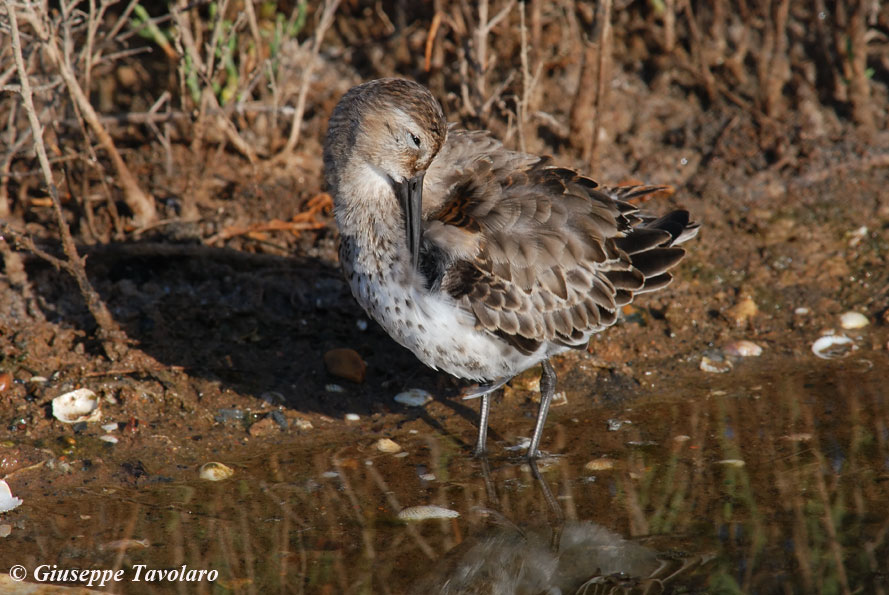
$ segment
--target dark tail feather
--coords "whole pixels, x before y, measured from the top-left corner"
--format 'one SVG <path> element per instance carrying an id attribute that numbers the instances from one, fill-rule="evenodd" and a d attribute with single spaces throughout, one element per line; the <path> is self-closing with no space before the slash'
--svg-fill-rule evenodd
<path id="1" fill-rule="evenodd" d="M 677 245 L 694 237 L 698 232 L 700 224 L 690 221 L 690 216 L 687 210 L 675 210 L 657 219 L 645 222 L 638 229 L 652 230 L 652 229 L 665 231 L 669 233 L 672 239 L 667 245 Z"/>
<path id="2" fill-rule="evenodd" d="M 632 266 L 645 276 L 643 287 L 635 290 L 635 294 L 647 293 L 663 288 L 672 281 L 672 276 L 669 272 L 684 256 L 685 250 L 676 246 L 694 237 L 698 232 L 700 224 L 690 221 L 688 210 L 676 210 L 656 219 L 646 220 L 625 237 L 618 240 L 618 245 L 630 255 Z"/>

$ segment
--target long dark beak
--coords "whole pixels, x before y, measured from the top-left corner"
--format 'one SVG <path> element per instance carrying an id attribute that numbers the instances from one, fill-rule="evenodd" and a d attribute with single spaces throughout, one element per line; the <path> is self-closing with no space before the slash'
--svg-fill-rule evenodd
<path id="1" fill-rule="evenodd" d="M 418 271 L 420 245 L 422 233 L 422 199 L 423 181 L 425 172 L 420 172 L 413 177 L 399 182 L 392 182 L 400 201 L 405 218 L 405 233 L 411 256 L 412 267 L 414 271 Z"/>

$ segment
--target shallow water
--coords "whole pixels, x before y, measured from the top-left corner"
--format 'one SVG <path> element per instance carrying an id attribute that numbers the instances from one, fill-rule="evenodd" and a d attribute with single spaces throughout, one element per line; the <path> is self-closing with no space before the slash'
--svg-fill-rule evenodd
<path id="1" fill-rule="evenodd" d="M 419 418 L 388 433 L 408 454 L 381 454 L 370 440 L 282 444 L 272 452 L 244 452 L 244 459 L 224 462 L 235 469 L 233 478 L 222 482 L 157 480 L 132 490 L 88 484 L 73 493 L 48 493 L 0 519 L 11 526 L 11 534 L 0 541 L 0 553 L 7 567 L 20 563 L 32 574 L 37 567 L 123 570 L 121 581 L 108 584 L 116 592 L 499 593 L 598 593 L 620 588 L 630 592 L 772 593 L 776 592 L 879 593 L 889 591 L 889 379 L 886 352 L 861 352 L 838 362 L 745 363 L 730 374 L 670 378 L 650 396 L 623 405 L 574 403 L 552 410 L 544 445 L 563 454 L 541 460 L 537 473 L 504 448 L 519 441 L 513 434 L 530 431 L 531 420 L 494 403 L 492 457 L 486 462 L 468 458 L 467 435 L 456 437 Z M 148 570 L 182 568 L 218 571 L 217 581 L 146 581 Z M 434 505 L 458 512 L 460 517 L 404 523 L 396 516 L 405 506 Z"/>

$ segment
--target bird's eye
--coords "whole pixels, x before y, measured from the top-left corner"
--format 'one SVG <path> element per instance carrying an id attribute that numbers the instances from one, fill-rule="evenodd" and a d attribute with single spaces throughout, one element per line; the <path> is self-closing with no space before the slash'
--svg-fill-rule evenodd
<path id="1" fill-rule="evenodd" d="M 412 133 L 409 133 L 410 138 L 411 140 L 417 148 L 420 148 L 421 144 L 421 142 L 420 138 L 416 135 Z"/>

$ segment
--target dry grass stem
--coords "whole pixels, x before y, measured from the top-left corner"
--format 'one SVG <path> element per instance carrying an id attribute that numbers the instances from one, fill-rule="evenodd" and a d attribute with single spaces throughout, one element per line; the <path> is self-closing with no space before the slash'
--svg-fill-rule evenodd
<path id="1" fill-rule="evenodd" d="M 10 21 L 13 54 L 21 83 L 20 95 L 33 133 L 34 145 L 41 167 L 44 180 L 51 197 L 61 238 L 67 260 L 47 259 L 55 265 L 62 268 L 74 277 L 87 306 L 99 327 L 99 334 L 105 348 L 106 355 L 113 360 L 122 354 L 121 350 L 125 347 L 125 336 L 87 278 L 83 261 L 77 251 L 73 238 L 67 225 L 43 141 L 43 130 L 34 106 L 29 76 L 22 53 L 20 33 L 12 0 L 4 0 Z M 57 66 L 63 67 L 54 40 L 51 45 L 55 50 L 55 61 Z M 36 246 L 24 235 L 17 238 L 36 250 Z M 33 252 L 45 258 L 50 256 L 40 251 Z M 6 233 L 12 233 L 11 227 L 4 225 Z M 63 71 L 63 76 L 74 75 L 68 70 L 66 75 Z M 74 79 L 75 88 L 80 90 Z M 32 13 L 32 17 L 36 19 L 36 14 Z"/>
<path id="2" fill-rule="evenodd" d="M 45 27 L 45 16 L 37 13 L 33 4 L 28 4 L 25 19 L 34 30 L 49 58 L 63 79 L 72 98 L 100 144 L 111 160 L 124 194 L 124 200 L 133 212 L 133 219 L 136 226 L 146 225 L 155 219 L 156 215 L 154 200 L 151 196 L 143 191 L 118 151 L 110 135 L 100 122 L 97 114 L 79 83 L 71 65 L 65 60 L 55 37 Z M 13 3 L 6 1 L 12 23 Z M 22 76 L 26 77 L 26 71 L 22 70 Z"/>
<path id="3" fill-rule="evenodd" d="M 426 39 L 424 55 L 424 71 L 429 72 L 431 68 L 432 52 L 437 34 L 441 23 L 443 12 L 437 11 L 434 16 L 428 31 Z"/>
<path id="4" fill-rule="evenodd" d="M 596 17 L 598 30 L 597 38 L 598 56 L 593 128 L 589 153 L 584 155 L 584 159 L 589 165 L 589 171 L 595 171 L 598 163 L 600 132 L 602 124 L 603 113 L 608 109 L 607 98 L 611 78 L 612 62 L 612 0 L 603 0 L 599 3 Z"/>
<path id="5" fill-rule="evenodd" d="M 290 133 L 284 148 L 278 157 L 285 157 L 293 152 L 299 140 L 308 93 L 317 60 L 319 55 L 321 44 L 327 31 L 332 24 L 337 9 L 341 0 L 324 0 L 321 16 L 312 38 L 310 55 L 303 70 L 295 112 L 292 119 Z"/>

